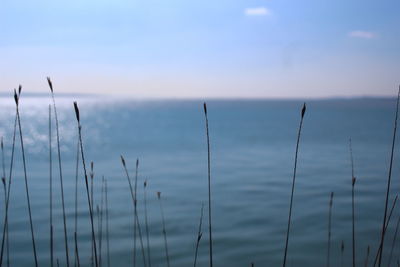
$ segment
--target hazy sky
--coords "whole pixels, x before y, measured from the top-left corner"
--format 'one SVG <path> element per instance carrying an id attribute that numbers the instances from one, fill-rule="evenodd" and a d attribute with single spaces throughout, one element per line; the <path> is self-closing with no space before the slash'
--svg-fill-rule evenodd
<path id="1" fill-rule="evenodd" d="M 204 0 L 200 1 L 184 0 L 104 0 L 32 1 L 2 0 L 0 12 L 0 92 L 7 92 L 21 83 L 27 92 L 47 92 L 46 76 L 51 76 L 57 92 L 105 93 L 143 97 L 311 97 L 377 95 L 394 95 L 400 82 L 400 0 L 373 0 L 265 0 Z"/>

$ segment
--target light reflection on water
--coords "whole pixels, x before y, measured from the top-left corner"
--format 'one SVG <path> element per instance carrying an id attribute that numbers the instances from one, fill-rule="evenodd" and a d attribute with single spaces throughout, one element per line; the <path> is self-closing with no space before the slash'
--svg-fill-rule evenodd
<path id="1" fill-rule="evenodd" d="M 143 214 L 143 180 L 148 179 L 150 243 L 153 266 L 164 266 L 165 262 L 159 207 L 154 192 L 162 190 L 172 266 L 187 266 L 192 264 L 201 203 L 207 200 L 207 160 L 202 102 L 197 100 L 163 101 L 139 101 L 98 97 L 60 97 L 56 99 L 59 114 L 63 167 L 70 247 L 73 248 L 74 182 L 77 127 L 72 102 L 78 100 L 82 119 L 84 144 L 87 161 L 95 162 L 95 203 L 100 204 L 100 181 L 102 174 L 108 179 L 110 208 L 111 260 L 113 266 L 130 265 L 132 261 L 132 206 L 128 187 L 119 158 L 120 154 L 125 155 L 132 177 L 136 158 L 140 160 L 139 183 L 139 214 Z M 357 226 L 357 260 L 360 265 L 365 258 L 367 245 L 376 250 L 382 217 L 382 211 L 395 104 L 393 99 L 309 100 L 300 150 L 298 175 L 296 186 L 293 219 L 289 250 L 289 266 L 320 266 L 325 263 L 327 235 L 327 210 L 330 190 L 335 192 L 332 233 L 332 264 L 339 264 L 341 240 L 345 241 L 345 262 L 349 265 L 351 257 L 351 210 L 350 201 L 351 177 L 348 147 L 348 137 L 353 139 L 356 174 Z M 278 266 L 282 261 L 295 145 L 301 101 L 215 101 L 208 101 L 212 154 L 214 242 L 215 262 L 217 266 L 245 266 L 254 261 L 257 266 Z M 33 217 L 41 266 L 46 266 L 49 260 L 48 143 L 48 111 L 49 97 L 21 97 L 21 119 L 27 155 L 28 178 L 31 191 Z M 13 178 L 10 207 L 11 262 L 17 266 L 31 266 L 33 261 L 22 172 L 20 146 L 17 142 L 15 173 Z M 79 244 L 81 261 L 88 265 L 90 257 L 90 234 L 83 174 L 80 169 L 79 184 Z M 0 135 L 4 136 L 7 167 L 11 153 L 11 141 L 15 112 L 13 98 L 0 98 Z M 62 222 L 56 159 L 53 158 L 55 201 L 56 255 L 64 265 Z M 199 266 L 206 266 L 208 261 L 207 233 L 205 225 L 199 252 Z M 392 197 L 399 192 L 399 167 L 395 163 Z M 389 229 L 390 243 L 394 230 L 394 222 Z M 397 208 L 392 217 L 397 220 L 400 212 Z M 55 136 L 53 136 L 53 155 L 56 155 Z"/>

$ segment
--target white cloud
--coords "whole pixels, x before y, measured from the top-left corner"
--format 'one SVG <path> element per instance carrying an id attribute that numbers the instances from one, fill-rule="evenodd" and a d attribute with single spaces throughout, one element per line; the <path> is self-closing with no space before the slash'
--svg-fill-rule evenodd
<path id="1" fill-rule="evenodd" d="M 356 31 L 352 31 L 348 33 L 349 38 L 350 37 L 357 38 L 368 39 L 372 39 L 376 37 L 376 36 L 373 32 L 357 30 Z"/>
<path id="2" fill-rule="evenodd" d="M 246 8 L 244 11 L 245 15 L 248 16 L 267 16 L 272 14 L 271 10 L 265 7 L 255 7 L 253 8 Z"/>

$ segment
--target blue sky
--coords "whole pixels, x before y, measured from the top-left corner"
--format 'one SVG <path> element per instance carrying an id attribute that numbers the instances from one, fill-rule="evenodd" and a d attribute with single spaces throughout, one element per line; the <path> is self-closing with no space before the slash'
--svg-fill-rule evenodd
<path id="1" fill-rule="evenodd" d="M 369 1 L 321 0 L 288 1 L 284 0 L 252 1 L 214 0 L 193 1 L 109 0 L 31 1 L 3 0 L 0 9 L 0 92 L 6 92 L 21 83 L 28 92 L 47 92 L 45 76 L 51 76 L 57 92 L 72 92 L 126 95 L 137 97 L 249 97 L 309 97 L 395 95 L 400 79 L 400 0 Z"/>

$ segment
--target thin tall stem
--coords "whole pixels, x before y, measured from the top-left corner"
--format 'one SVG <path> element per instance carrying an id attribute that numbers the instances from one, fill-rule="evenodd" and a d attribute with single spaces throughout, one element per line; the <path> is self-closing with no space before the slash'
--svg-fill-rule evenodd
<path id="1" fill-rule="evenodd" d="M 23 166 L 24 171 L 25 187 L 27 199 L 28 207 L 28 211 L 30 224 L 31 234 L 33 249 L 34 258 L 35 262 L 35 266 L 38 267 L 38 263 L 37 256 L 35 240 L 34 233 L 33 225 L 31 208 L 29 192 L 26 165 L 25 153 L 23 141 L 22 129 L 20 120 L 19 107 L 19 96 L 18 98 L 16 91 L 14 94 L 15 99 L 17 115 L 18 125 L 20 136 L 21 148 L 22 152 Z"/>
<path id="2" fill-rule="evenodd" d="M 349 142 L 350 156 L 351 161 L 352 183 L 352 266 L 355 267 L 355 245 L 356 247 L 355 240 L 355 217 L 354 198 L 354 190 L 356 181 L 356 177 L 354 175 L 354 165 L 352 147 L 352 143 L 350 138 Z"/>
<path id="3" fill-rule="evenodd" d="M 196 267 L 198 254 L 198 250 L 201 238 L 202 238 L 202 223 L 203 217 L 204 203 L 202 203 L 201 212 L 200 220 L 198 229 L 198 233 L 196 241 L 195 253 L 194 262 L 194 267 Z"/>
<path id="4" fill-rule="evenodd" d="M 103 219 L 104 201 L 104 194 L 105 180 L 103 175 L 102 180 L 101 195 L 100 214 L 100 218 L 99 229 L 100 227 L 99 236 L 99 266 L 101 267 L 102 265 L 102 250 L 103 224 Z"/>
<path id="5" fill-rule="evenodd" d="M 341 258 L 340 262 L 341 262 L 340 266 L 343 267 L 344 265 L 344 242 L 342 239 L 341 246 Z"/>
<path id="6" fill-rule="evenodd" d="M 149 232 L 148 222 L 147 207 L 147 180 L 145 180 L 144 183 L 144 198 L 145 216 L 145 226 L 146 230 L 147 248 L 148 266 L 151 267 L 151 262 L 150 249 Z"/>
<path id="7" fill-rule="evenodd" d="M 64 195 L 63 178 L 62 174 L 61 153 L 60 145 L 59 126 L 58 117 L 55 100 L 52 83 L 49 77 L 47 77 L 47 79 L 51 92 L 53 102 L 53 106 L 56 124 L 56 125 L 57 147 L 59 168 L 60 182 L 61 197 L 62 203 L 63 221 L 64 227 L 64 237 L 65 249 L 66 261 L 67 267 L 69 267 L 69 253 L 68 244 L 67 225 L 66 221 L 65 204 Z"/>
<path id="8" fill-rule="evenodd" d="M 12 145 L 12 149 L 10 163 L 9 176 L 7 190 L 7 198 L 5 211 L 5 215 L 3 227 L 2 243 L 1 247 L 0 260 L 0 267 L 1 267 L 3 262 L 4 248 L 4 244 L 6 235 L 8 231 L 8 212 L 9 206 L 10 194 L 12 175 L 14 158 L 15 146 L 16 131 L 17 123 L 17 114 L 16 112 L 15 116 L 13 132 Z"/>
<path id="9" fill-rule="evenodd" d="M 384 214 L 382 226 L 381 241 L 381 251 L 379 254 L 379 262 L 378 266 L 380 267 L 381 265 L 382 258 L 384 246 L 384 240 L 386 231 L 385 229 L 386 221 L 388 206 L 389 197 L 391 182 L 392 168 L 393 164 L 394 150 L 396 137 L 397 125 L 398 112 L 400 93 L 400 85 L 399 87 L 396 106 L 396 111 L 394 125 L 393 138 L 392 142 L 391 153 L 389 171 L 387 185 L 385 204 L 384 210 Z"/>
<path id="10" fill-rule="evenodd" d="M 331 238 L 331 230 L 332 212 L 332 208 L 333 202 L 334 192 L 331 192 L 330 196 L 329 207 L 328 230 L 328 243 L 327 260 L 327 267 L 330 267 L 330 256 Z"/>
<path id="11" fill-rule="evenodd" d="M 136 218 L 137 210 L 137 185 L 138 167 L 139 162 L 137 158 L 136 165 L 135 174 L 134 193 L 134 215 L 135 213 L 134 222 L 134 252 L 133 256 L 134 258 L 134 262 L 133 266 L 135 267 L 136 265 L 136 254 L 137 228 L 137 216 Z"/>
<path id="12" fill-rule="evenodd" d="M 109 267 L 111 266 L 110 261 L 110 255 L 109 238 L 109 216 L 108 199 L 108 189 L 107 178 L 105 181 L 105 192 L 106 210 L 106 231 L 107 249 L 107 266 Z"/>
<path id="13" fill-rule="evenodd" d="M 300 140 L 301 132 L 304 116 L 306 109 L 306 105 L 304 102 L 301 113 L 301 118 L 298 132 L 296 146 L 295 159 L 293 175 L 292 185 L 290 203 L 288 222 L 286 236 L 286 241 L 284 254 L 283 267 L 287 266 L 286 265 L 287 254 L 289 238 L 291 222 L 291 218 L 293 201 L 293 197 L 294 193 L 296 176 L 297 167 L 297 163 L 299 144 Z"/>
<path id="14" fill-rule="evenodd" d="M 52 172 L 53 174 L 52 167 L 52 137 L 51 116 L 51 105 L 49 105 L 49 157 L 49 190 L 50 216 L 50 266 L 53 267 L 54 259 L 54 249 L 53 222 L 53 185 Z"/>
<path id="15" fill-rule="evenodd" d="M 161 192 L 157 192 L 157 196 L 159 201 L 161 214 L 162 218 L 162 222 L 163 232 L 165 247 L 166 255 L 167 267 L 170 267 L 169 255 L 168 250 L 167 236 L 166 232 L 165 221 L 164 215 L 161 198 Z"/>
<path id="16" fill-rule="evenodd" d="M 205 101 L 203 105 L 204 110 L 206 127 L 207 147 L 207 163 L 208 183 L 208 209 L 209 229 L 209 266 L 212 267 L 213 265 L 213 250 L 212 246 L 213 242 L 212 237 L 212 225 L 211 198 L 211 162 L 210 148 L 209 127 L 208 120 L 207 107 Z"/>
<path id="17" fill-rule="evenodd" d="M 134 208 L 134 217 L 134 221 L 136 221 L 137 226 L 139 235 L 139 239 L 141 246 L 142 251 L 143 263 L 144 267 L 148 266 L 147 265 L 145 256 L 145 252 L 143 242 L 141 231 L 140 223 L 138 217 L 137 209 Z M 134 194 L 134 190 L 132 186 L 131 180 L 126 166 L 125 160 L 121 154 L 121 160 L 123 167 L 125 171 L 129 186 L 133 205 L 135 208 L 135 206 L 137 202 L 136 195 Z M 136 175 L 137 177 L 138 167 L 139 162 L 137 159 L 136 164 Z"/>
<path id="18" fill-rule="evenodd" d="M 4 194 L 5 200 L 4 204 L 6 208 L 7 196 L 7 190 L 6 179 L 5 164 L 4 149 L 3 140 L 3 136 L 1 139 L 1 145 L 2 159 L 2 163 L 3 175 L 2 179 L 4 190 Z M 9 234 L 8 227 L 8 223 L 7 221 L 5 226 L 6 228 L 6 245 L 7 263 L 7 267 L 11 266 L 10 265 L 9 245 Z"/>
<path id="19" fill-rule="evenodd" d="M 367 253 L 364 266 L 367 267 L 368 267 L 368 264 L 370 252 L 370 246 L 368 245 L 367 249 Z"/>
<path id="20" fill-rule="evenodd" d="M 78 139 L 77 146 L 76 162 L 75 175 L 75 202 L 74 231 L 75 252 L 75 262 L 74 266 L 80 266 L 79 252 L 78 245 L 78 184 L 79 164 L 79 141 Z"/>
<path id="21" fill-rule="evenodd" d="M 91 225 L 92 235 L 92 239 L 94 250 L 94 252 L 95 266 L 98 267 L 97 254 L 96 243 L 94 226 L 92 204 L 90 199 L 89 190 L 88 179 L 85 161 L 84 154 L 82 138 L 81 130 L 82 128 L 80 122 L 79 109 L 76 101 L 74 104 L 75 112 L 78 124 L 78 128 L 80 147 L 81 155 L 84 172 L 85 177 L 85 181 L 89 210 Z"/>
<path id="22" fill-rule="evenodd" d="M 93 187 L 94 181 L 94 165 L 93 160 L 90 164 L 91 168 L 90 174 L 91 186 L 91 191 L 90 191 L 91 196 L 92 210 L 92 214 L 94 211 L 93 212 L 94 202 L 94 191 Z M 92 243 L 91 260 L 91 266 L 93 267 L 94 263 L 94 252 L 93 241 L 92 239 Z"/>
<path id="23" fill-rule="evenodd" d="M 392 206 L 390 210 L 389 214 L 385 227 L 385 231 L 387 230 L 389 223 L 391 219 L 392 214 L 396 205 L 398 199 L 398 195 L 397 194 L 392 204 Z M 378 250 L 375 257 L 374 264 L 373 266 L 375 267 L 377 263 L 379 255 L 381 251 L 382 246 L 379 246 Z"/>
<path id="24" fill-rule="evenodd" d="M 393 254 L 393 252 L 395 245 L 398 232 L 400 223 L 400 215 L 399 218 L 398 218 L 395 230 L 395 232 L 392 243 L 389 259 L 388 267 L 390 267 Z"/>
<path id="25" fill-rule="evenodd" d="M 101 256 L 100 245 L 101 241 L 100 232 L 101 231 L 100 228 L 100 210 L 99 205 L 96 205 L 97 222 L 97 227 L 98 243 L 98 254 L 99 260 L 98 258 L 99 263 L 99 267 L 101 267 L 101 260 L 100 262 Z"/>

